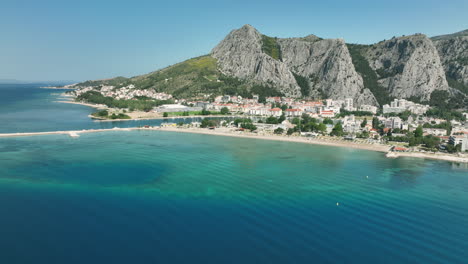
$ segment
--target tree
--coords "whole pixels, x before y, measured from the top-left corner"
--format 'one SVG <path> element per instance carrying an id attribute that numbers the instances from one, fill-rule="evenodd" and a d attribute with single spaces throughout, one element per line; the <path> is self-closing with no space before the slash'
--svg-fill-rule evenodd
<path id="1" fill-rule="evenodd" d="M 312 119 L 308 114 L 304 113 L 303 113 L 301 117 L 302 118 L 302 122 L 305 124 L 311 122 L 312 120 Z"/>
<path id="2" fill-rule="evenodd" d="M 436 147 L 440 143 L 440 139 L 437 137 L 430 135 L 424 137 L 423 142 L 424 143 L 426 147 L 431 149 Z"/>
<path id="3" fill-rule="evenodd" d="M 292 124 L 299 125 L 301 124 L 301 120 L 297 117 L 294 117 L 291 121 Z"/>
<path id="4" fill-rule="evenodd" d="M 417 138 L 421 138 L 423 135 L 423 128 L 420 126 L 419 126 L 415 129 L 414 133 L 414 136 Z"/>
<path id="5" fill-rule="evenodd" d="M 222 115 L 226 115 L 229 114 L 230 111 L 229 110 L 227 107 L 222 107 L 224 108 L 221 108 L 220 112 Z"/>
<path id="6" fill-rule="evenodd" d="M 332 130 L 332 133 L 331 131 L 330 135 L 335 136 L 343 136 L 344 134 L 343 128 L 341 124 L 341 122 L 340 122 L 336 124 Z"/>
<path id="7" fill-rule="evenodd" d="M 168 117 L 168 112 L 164 112 L 163 115 L 163 117 Z"/>
<path id="8" fill-rule="evenodd" d="M 284 133 L 284 129 L 279 127 L 274 130 L 274 134 L 283 134 Z"/>
<path id="9" fill-rule="evenodd" d="M 201 115 L 210 115 L 211 113 L 211 112 L 207 110 L 204 108 L 203 108 L 201 112 Z"/>
<path id="10" fill-rule="evenodd" d="M 254 131 L 258 128 L 256 126 L 251 123 L 242 123 L 241 126 L 241 128 L 248 129 L 252 131 Z"/>
<path id="11" fill-rule="evenodd" d="M 217 126 L 217 122 L 215 120 L 211 120 L 204 118 L 201 123 L 200 127 L 203 128 L 211 127 L 215 127 Z"/>
<path id="12" fill-rule="evenodd" d="M 452 153 L 461 152 L 461 144 L 455 145 L 451 144 L 447 144 L 446 146 L 447 152 Z"/>
<path id="13" fill-rule="evenodd" d="M 325 118 L 323 121 L 323 124 L 333 124 L 333 120 L 329 118 Z"/>
<path id="14" fill-rule="evenodd" d="M 259 103 L 266 103 L 266 97 L 263 95 L 259 95 L 258 100 Z"/>
<path id="15" fill-rule="evenodd" d="M 266 121 L 267 124 L 278 124 L 279 122 L 278 118 L 274 117 L 275 116 L 271 116 L 267 118 Z"/>
<path id="16" fill-rule="evenodd" d="M 316 130 L 317 132 L 324 133 L 326 132 L 326 128 L 327 128 L 325 124 L 321 123 L 317 125 Z"/>
<path id="17" fill-rule="evenodd" d="M 245 123 L 252 123 L 252 120 L 249 118 L 238 118 L 234 120 L 234 125 L 237 126 L 240 124 Z"/>
<path id="18" fill-rule="evenodd" d="M 367 118 L 364 118 L 364 119 L 361 124 L 361 126 L 360 124 L 361 128 L 364 128 L 367 124 Z"/>
<path id="19" fill-rule="evenodd" d="M 101 117 L 107 117 L 108 115 L 109 114 L 107 110 L 102 110 L 100 111 L 99 111 L 93 114 L 93 115 Z"/>
<path id="20" fill-rule="evenodd" d="M 378 118 L 377 117 L 373 117 L 372 122 L 372 128 L 377 129 L 379 128 L 380 123 Z"/>
<path id="21" fill-rule="evenodd" d="M 285 114 L 283 113 L 278 120 L 278 123 L 282 123 L 285 119 L 286 120 Z"/>
<path id="22" fill-rule="evenodd" d="M 292 128 L 289 128 L 287 131 L 287 135 L 291 135 L 296 131 Z"/>

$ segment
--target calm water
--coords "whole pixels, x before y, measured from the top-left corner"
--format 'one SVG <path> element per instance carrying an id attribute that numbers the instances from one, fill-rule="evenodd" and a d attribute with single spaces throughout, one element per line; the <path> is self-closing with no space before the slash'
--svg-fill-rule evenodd
<path id="1" fill-rule="evenodd" d="M 182 121 L 187 122 L 198 121 L 201 119 L 182 118 L 163 120 L 154 120 L 105 122 L 94 121 L 87 116 L 97 110 L 86 106 L 62 103 L 56 102 L 68 99 L 60 95 L 68 90 L 39 89 L 40 84 L 0 84 L 0 133 L 33 132 L 39 132 L 65 130 L 92 129 L 120 127 L 134 127 L 146 125 L 159 125 L 163 122 L 178 122 Z"/>
<path id="2" fill-rule="evenodd" d="M 59 135 L 0 139 L 0 263 L 465 263 L 468 258 L 468 168 L 462 165 L 418 159 L 386 159 L 383 154 L 366 151 L 292 143 L 152 131 L 132 131 L 83 134 L 78 138 Z"/>

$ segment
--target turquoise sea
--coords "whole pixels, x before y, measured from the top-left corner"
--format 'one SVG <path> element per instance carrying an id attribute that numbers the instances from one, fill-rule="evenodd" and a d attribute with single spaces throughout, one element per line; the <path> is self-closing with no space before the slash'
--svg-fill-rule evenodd
<path id="1" fill-rule="evenodd" d="M 127 131 L 85 134 L 75 139 L 62 135 L 9 138 L 0 139 L 0 263 L 468 263 L 468 169 L 466 165 L 412 158 L 387 159 L 382 153 L 368 151 L 294 143 L 155 131 Z M 44 101 L 52 92 L 48 91 L 34 100 L 49 107 Z M 77 122 L 74 127 L 81 130 L 87 121 Z M 6 124 L 3 111 L 0 115 L 1 128 Z M 90 109 L 78 107 L 76 111 L 86 112 Z M 44 121 L 43 129 L 53 127 Z"/>
<path id="2" fill-rule="evenodd" d="M 61 94 L 69 90 L 57 89 L 38 89 L 42 84 L 0 84 L 0 133 L 35 132 L 40 132 L 66 130 L 97 129 L 120 127 L 134 127 L 148 125 L 156 126 L 164 122 L 186 122 L 199 121 L 199 118 L 178 118 L 162 120 L 139 120 L 125 121 L 103 122 L 91 120 L 88 115 L 96 111 L 96 109 L 81 105 L 61 103 L 57 101 L 63 101 L 67 99 L 66 97 L 61 97 Z"/>

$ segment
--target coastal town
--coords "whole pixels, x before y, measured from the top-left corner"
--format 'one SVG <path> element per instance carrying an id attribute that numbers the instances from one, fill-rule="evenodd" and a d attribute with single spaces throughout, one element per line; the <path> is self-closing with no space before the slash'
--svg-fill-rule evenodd
<path id="1" fill-rule="evenodd" d="M 464 112 L 458 116 L 443 118 L 431 114 L 431 106 L 404 99 L 395 99 L 380 108 L 372 105 L 362 105 L 356 106 L 351 98 L 340 100 L 327 99 L 321 100 L 309 100 L 286 97 L 262 97 L 255 95 L 250 98 L 228 95 L 216 96 L 208 95 L 195 99 L 175 99 L 169 94 L 155 92 L 151 90 L 138 90 L 133 87 L 124 87 L 116 90 L 111 86 L 104 86 L 99 91 L 103 96 L 123 100 L 136 100 L 143 98 L 158 100 L 165 100 L 170 103 L 155 106 L 144 111 L 127 108 L 114 108 L 103 105 L 94 105 L 106 115 L 95 114 L 91 117 L 100 120 L 113 116 L 112 120 L 145 119 L 155 119 L 164 118 L 169 119 L 161 125 L 166 128 L 221 130 L 225 132 L 291 137 L 301 137 L 309 139 L 333 140 L 386 146 L 394 153 L 443 153 L 461 155 L 468 152 L 468 113 Z M 171 122 L 172 118 L 179 117 L 202 117 L 200 122 Z M 73 98 L 94 90 L 90 87 L 71 91 Z"/>

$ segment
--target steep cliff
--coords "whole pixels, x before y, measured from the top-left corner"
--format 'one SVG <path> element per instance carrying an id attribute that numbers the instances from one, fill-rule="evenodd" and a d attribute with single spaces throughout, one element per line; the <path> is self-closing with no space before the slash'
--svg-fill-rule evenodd
<path id="1" fill-rule="evenodd" d="M 217 59 L 219 68 L 224 74 L 244 79 L 248 79 L 276 87 L 284 94 L 295 97 L 302 96 L 324 97 L 336 99 L 353 98 L 356 104 L 370 104 L 377 105 L 377 101 L 369 90 L 365 88 L 361 77 L 354 69 L 350 55 L 344 41 L 339 39 L 324 40 L 312 35 L 302 38 L 281 39 L 268 37 L 261 34 L 249 24 L 239 29 L 232 31 L 220 44 L 213 49 L 212 56 Z M 303 78 L 311 89 L 305 89 L 298 84 L 298 78 Z"/>
<path id="2" fill-rule="evenodd" d="M 385 88 L 390 96 L 398 98 L 405 98 L 416 97 L 422 100 L 429 100 L 431 93 L 436 90 L 448 90 L 449 87 L 445 77 L 445 73 L 437 51 L 431 40 L 424 35 L 420 34 L 415 35 L 395 38 L 366 47 L 363 54 L 368 61 L 371 68 L 377 73 L 379 84 Z"/>
<path id="3" fill-rule="evenodd" d="M 227 75 L 271 85 L 287 96 L 297 97 L 301 96 L 301 90 L 296 81 L 293 75 L 286 65 L 279 60 L 265 53 L 262 49 L 262 35 L 256 29 L 249 25 L 246 25 L 241 28 L 233 31 L 213 49 L 211 55 L 218 60 L 218 66 L 221 72 Z"/>
<path id="4" fill-rule="evenodd" d="M 283 62 L 295 73 L 308 79 L 311 87 L 310 95 L 323 94 L 326 98 L 338 99 L 353 98 L 357 104 L 369 104 L 376 105 L 377 101 L 369 90 L 364 88 L 362 77 L 356 71 L 353 65 L 351 57 L 344 41 L 340 39 L 329 39 L 323 40 L 313 36 L 309 36 L 305 38 L 299 38 L 281 39 L 278 41 L 281 47 Z"/>
<path id="5" fill-rule="evenodd" d="M 468 30 L 467 30 L 453 34 L 440 36 L 431 38 L 433 41 L 438 51 L 450 86 L 464 92 L 466 94 L 468 94 Z"/>

